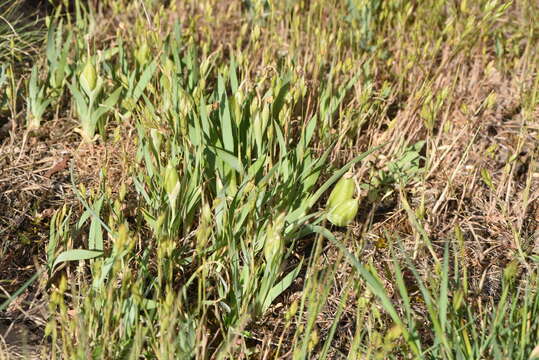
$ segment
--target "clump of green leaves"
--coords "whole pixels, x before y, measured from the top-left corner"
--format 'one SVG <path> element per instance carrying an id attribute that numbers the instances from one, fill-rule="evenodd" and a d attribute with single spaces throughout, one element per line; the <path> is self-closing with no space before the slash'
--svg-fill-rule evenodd
<path id="1" fill-rule="evenodd" d="M 48 85 L 52 96 L 57 98 L 63 94 L 63 91 L 68 79 L 71 76 L 72 70 L 68 62 L 68 58 L 70 55 L 72 48 L 73 31 L 66 31 L 64 23 L 62 19 L 54 19 L 50 21 L 47 36 L 47 46 L 46 50 L 48 71 Z"/>
<path id="2" fill-rule="evenodd" d="M 43 116 L 47 108 L 51 104 L 52 100 L 51 98 L 47 98 L 46 93 L 46 84 L 39 80 L 38 75 L 38 69 L 37 65 L 33 65 L 32 72 L 28 84 L 28 90 L 27 103 L 28 115 L 27 128 L 30 130 L 36 130 L 40 127 Z"/>
<path id="3" fill-rule="evenodd" d="M 425 141 L 420 141 L 405 148 L 395 160 L 389 162 L 380 170 L 375 170 L 371 171 L 371 176 L 368 184 L 362 184 L 361 186 L 368 191 L 368 197 L 370 201 L 380 201 L 394 193 L 396 186 L 403 187 L 412 182 L 420 180 L 424 167 L 423 163 L 425 159 L 421 154 L 425 145 Z"/>
<path id="4" fill-rule="evenodd" d="M 101 134 L 104 134 L 104 127 L 107 113 L 114 107 L 118 101 L 122 89 L 119 87 L 108 94 L 108 90 L 104 85 L 104 79 L 98 74 L 98 70 L 95 65 L 92 58 L 88 58 L 83 68 L 78 77 L 73 77 L 72 83 L 68 85 L 75 102 L 75 107 L 80 123 L 80 128 L 76 130 L 81 134 L 84 142 L 94 142 L 97 128 L 101 129 Z"/>
<path id="5" fill-rule="evenodd" d="M 135 119 L 138 137 L 135 161 L 139 170 L 132 175 L 139 206 L 135 209 L 139 230 L 149 234 L 144 241 L 145 254 L 136 270 L 115 264 L 128 264 L 135 256 L 134 241 L 120 240 L 126 238 L 120 202 L 106 193 L 88 199 L 80 190 L 80 199 L 86 210 L 76 226 L 79 231 L 89 226 L 88 247 L 56 251 L 57 245 L 51 246 L 51 271 L 61 264 L 75 260 L 90 260 L 93 280 L 90 296 L 100 311 L 89 310 L 84 321 L 96 325 L 95 332 L 87 332 L 79 350 L 89 343 L 98 343 L 102 354 L 120 354 L 123 340 L 105 344 L 101 334 L 107 334 L 111 322 L 124 329 L 117 335 L 126 339 L 144 323 L 151 332 L 180 325 L 190 329 L 207 327 L 203 315 L 216 305 L 222 310 L 214 314 L 214 320 L 223 325 L 223 344 L 216 351 L 220 354 L 228 354 L 237 329 L 242 329 L 267 311 L 278 296 L 291 286 L 304 266 L 303 258 L 291 268 L 285 266 L 297 241 L 314 233 L 307 225 L 321 222 L 325 213 L 315 210 L 316 203 L 334 182 L 367 154 L 361 154 L 327 180 L 320 188 L 315 188 L 332 148 L 317 156 L 310 147 L 319 121 L 316 115 L 305 123 L 296 140 L 286 132 L 283 117 L 289 116 L 293 105 L 289 74 L 278 74 L 259 87 L 266 88 L 264 95 L 242 85 L 235 59 L 225 66 L 213 69 L 198 60 L 196 47 L 183 52 L 176 46 L 168 46 L 162 57 L 149 62 L 139 52 L 136 69 L 125 77 L 129 102 L 121 106 Z M 103 82 L 94 63 L 89 58 L 69 87 L 75 98 L 83 135 L 92 141 L 94 125 L 108 110 L 99 103 L 111 105 L 115 103 L 105 98 Z M 166 343 L 151 338 L 149 346 L 167 347 L 170 354 L 190 354 L 194 351 L 192 338 L 200 335 L 190 330 Z M 109 283 L 120 274 L 136 280 L 136 288 L 111 295 Z M 60 318 L 54 320 L 65 329 L 62 336 L 82 330 Z M 112 252 L 106 250 L 105 230 L 114 241 Z M 122 242 L 131 244 L 122 250 L 115 250 Z M 170 91 L 162 95 L 158 91 L 160 85 Z M 172 35 L 167 44 L 178 42 Z M 214 86 L 207 80 L 211 77 L 216 80 Z M 110 213 L 108 223 L 101 218 Z M 54 218 L 55 227 L 62 220 Z M 263 136 L 269 131 L 275 136 Z M 74 347 L 67 352 L 79 351 Z"/>

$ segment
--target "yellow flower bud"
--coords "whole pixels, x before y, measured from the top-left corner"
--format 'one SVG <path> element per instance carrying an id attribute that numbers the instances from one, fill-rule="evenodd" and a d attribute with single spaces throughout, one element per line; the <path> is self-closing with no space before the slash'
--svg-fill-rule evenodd
<path id="1" fill-rule="evenodd" d="M 96 69 L 92 63 L 91 60 L 88 60 L 81 74 L 79 79 L 82 86 L 84 90 L 88 93 L 89 93 L 95 89 L 97 81 L 97 74 Z"/>
<path id="2" fill-rule="evenodd" d="M 349 225 L 354 219 L 357 214 L 359 206 L 359 199 L 350 199 L 345 201 L 331 209 L 326 218 L 333 224 L 337 226 L 343 227 Z"/>

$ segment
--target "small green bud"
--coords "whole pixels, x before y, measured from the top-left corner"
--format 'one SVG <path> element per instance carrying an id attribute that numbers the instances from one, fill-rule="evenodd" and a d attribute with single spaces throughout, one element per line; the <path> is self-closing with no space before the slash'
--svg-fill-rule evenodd
<path id="1" fill-rule="evenodd" d="M 343 227 L 349 225 L 354 219 L 357 214 L 359 206 L 359 199 L 351 199 L 345 201 L 339 205 L 336 206 L 328 213 L 327 218 L 331 223 L 337 226 Z"/>
<path id="2" fill-rule="evenodd" d="M 127 192 L 127 187 L 125 183 L 123 182 L 120 186 L 118 194 L 119 196 L 119 200 L 122 201 L 125 199 Z"/>
<path id="3" fill-rule="evenodd" d="M 173 192 L 175 187 L 179 180 L 179 177 L 177 172 L 176 169 L 172 163 L 169 163 L 165 169 L 165 179 L 164 183 L 166 192 L 169 194 Z"/>
<path id="4" fill-rule="evenodd" d="M 157 129 L 153 128 L 151 129 L 150 130 L 150 135 L 154 146 L 158 153 L 160 150 L 160 149 L 162 141 L 162 134 Z"/>
<path id="5" fill-rule="evenodd" d="M 212 211 L 208 203 L 204 203 L 201 210 L 200 223 L 198 228 L 196 232 L 196 247 L 197 253 L 203 252 L 208 243 L 209 238 L 212 230 L 212 225 L 211 227 L 213 216 Z"/>
<path id="6" fill-rule="evenodd" d="M 92 64 L 91 60 L 88 60 L 81 74 L 79 79 L 82 87 L 87 93 L 91 93 L 95 88 L 97 83 L 97 74 L 95 66 Z"/>
<path id="7" fill-rule="evenodd" d="M 146 42 L 144 42 L 135 52 L 135 58 L 138 63 L 141 67 L 147 64 L 149 59 L 150 51 L 150 50 Z"/>
<path id="8" fill-rule="evenodd" d="M 178 173 L 174 165 L 170 161 L 165 170 L 164 179 L 164 187 L 166 191 L 172 206 L 174 204 L 179 192 L 180 184 Z"/>
<path id="9" fill-rule="evenodd" d="M 270 264 L 281 257 L 284 250 L 284 240 L 281 233 L 283 229 L 284 225 L 285 214 L 283 213 L 277 217 L 277 218 L 272 224 L 268 226 L 267 232 L 267 236 L 264 245 L 264 256 L 268 264 Z"/>

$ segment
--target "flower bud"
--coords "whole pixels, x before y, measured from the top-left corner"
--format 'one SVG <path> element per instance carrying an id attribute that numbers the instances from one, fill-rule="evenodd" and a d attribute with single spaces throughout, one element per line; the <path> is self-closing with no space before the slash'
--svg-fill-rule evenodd
<path id="1" fill-rule="evenodd" d="M 162 141 L 162 134 L 159 132 L 160 131 L 154 128 L 153 128 L 151 129 L 150 130 L 150 136 L 152 140 L 152 142 L 156 151 L 159 152 L 160 150 L 161 145 Z"/>
<path id="2" fill-rule="evenodd" d="M 282 253 L 283 245 L 282 237 L 272 226 L 268 231 L 267 237 L 264 246 L 264 256 L 268 264 L 272 262 L 274 259 Z"/>
<path id="3" fill-rule="evenodd" d="M 196 247 L 197 253 L 203 252 L 208 243 L 209 238 L 211 234 L 213 214 L 211 209 L 208 203 L 205 203 L 202 207 L 201 211 L 200 222 L 199 226 L 196 232 Z"/>
<path id="4" fill-rule="evenodd" d="M 96 69 L 92 63 L 91 60 L 88 60 L 81 74 L 79 79 L 82 86 L 84 90 L 88 93 L 92 92 L 95 89 L 97 81 L 97 74 Z"/>
<path id="5" fill-rule="evenodd" d="M 336 207 L 340 205 L 344 202 L 351 199 L 354 195 L 355 189 L 355 182 L 350 174 L 345 174 L 337 183 L 331 193 L 328 199 L 326 208 L 330 212 Z"/>
<path id="6" fill-rule="evenodd" d="M 146 42 L 144 42 L 135 52 L 135 58 L 138 63 L 141 67 L 147 64 L 149 59 L 150 51 L 150 50 Z"/>
<path id="7" fill-rule="evenodd" d="M 175 65 L 174 61 L 169 58 L 167 58 L 165 62 L 164 68 L 164 72 L 168 75 L 171 76 L 175 73 Z"/>
<path id="8" fill-rule="evenodd" d="M 167 194 L 171 203 L 174 203 L 179 191 L 180 184 L 179 179 L 178 173 L 174 165 L 170 161 L 165 170 L 164 179 L 164 187 Z"/>
<path id="9" fill-rule="evenodd" d="M 284 226 L 285 213 L 279 215 L 275 221 L 268 227 L 267 232 L 267 236 L 264 245 L 264 256 L 268 264 L 270 264 L 281 257 L 284 250 L 284 240 L 281 234 Z"/>
<path id="10" fill-rule="evenodd" d="M 331 209 L 326 218 L 333 224 L 337 226 L 342 227 L 349 225 L 354 219 L 357 214 L 359 206 L 359 199 L 350 199 L 345 201 Z"/>

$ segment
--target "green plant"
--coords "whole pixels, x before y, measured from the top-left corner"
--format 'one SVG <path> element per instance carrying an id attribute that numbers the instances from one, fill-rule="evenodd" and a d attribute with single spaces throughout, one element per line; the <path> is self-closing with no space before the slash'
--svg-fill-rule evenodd
<path id="1" fill-rule="evenodd" d="M 424 170 L 424 166 L 422 162 L 425 160 L 421 153 L 425 145 L 425 141 L 418 141 L 418 142 L 403 149 L 397 159 L 392 161 L 385 165 L 383 169 L 379 170 L 372 169 L 370 179 L 368 184 L 362 184 L 361 187 L 368 191 L 368 197 L 370 201 L 380 201 L 394 193 L 396 185 L 402 188 L 412 182 L 420 180 Z"/>
<path id="2" fill-rule="evenodd" d="M 65 85 L 72 72 L 71 68 L 68 63 L 68 57 L 72 51 L 73 33 L 71 30 L 64 39 L 65 26 L 63 21 L 55 18 L 50 21 L 47 34 L 47 43 L 46 52 L 48 68 L 48 84 L 51 90 L 52 95 L 56 97 L 61 96 Z"/>
<path id="3" fill-rule="evenodd" d="M 35 130 L 39 129 L 44 113 L 53 100 L 46 98 L 46 84 L 40 82 L 38 78 L 38 69 L 37 65 L 33 65 L 32 72 L 28 84 L 28 92 L 27 101 L 28 115 L 27 128 L 30 130 Z"/>
<path id="4" fill-rule="evenodd" d="M 104 134 L 105 118 L 108 112 L 116 105 L 121 93 L 121 86 L 114 90 L 110 94 L 106 94 L 107 89 L 104 88 L 104 81 L 99 74 L 91 58 L 89 58 L 78 77 L 73 77 L 72 83 L 68 85 L 75 102 L 75 106 L 80 122 L 81 127 L 77 129 L 85 142 L 93 142 L 95 138 L 96 129 L 100 128 L 102 136 Z"/>
<path id="5" fill-rule="evenodd" d="M 195 326 L 198 320 L 214 303 L 228 310 L 216 314 L 216 320 L 224 326 L 222 334 L 225 340 L 216 352 L 220 357 L 230 354 L 237 329 L 243 329 L 251 322 L 264 314 L 272 304 L 295 280 L 303 267 L 303 260 L 290 270 L 283 267 L 296 241 L 310 234 L 304 224 L 322 221 L 324 213 L 312 210 L 320 198 L 336 180 L 374 149 L 355 158 L 343 168 L 336 171 L 319 189 L 315 187 L 332 147 L 317 158 L 309 147 L 319 120 L 315 116 L 306 123 L 295 145 L 283 132 L 280 117 L 286 114 L 289 85 L 287 76 L 274 78 L 263 103 L 255 92 L 241 88 L 234 59 L 226 68 L 219 69 L 216 88 L 206 87 L 205 78 L 211 74 L 192 59 L 194 52 L 176 53 L 174 64 L 165 69 L 171 90 L 180 97 L 171 100 L 168 107 L 160 107 L 165 97 L 158 96 L 153 85 L 155 65 L 151 71 L 141 70 L 143 80 L 133 116 L 137 118 L 138 146 L 136 160 L 142 167 L 134 173 L 133 179 L 140 203 L 137 213 L 151 232 L 151 238 L 147 240 L 148 250 L 157 252 L 156 270 L 149 270 L 150 251 L 141 263 L 142 269 L 132 274 L 141 281 L 137 286 L 137 293 L 154 295 L 135 299 L 123 292 L 117 298 L 109 294 L 109 281 L 125 270 L 114 267 L 116 263 L 127 263 L 134 255 L 133 241 L 120 240 L 130 236 L 121 233 L 124 220 L 117 201 L 105 194 L 92 200 L 92 204 L 81 194 L 80 198 L 86 209 L 77 226 L 80 232 L 90 220 L 87 248 L 67 249 L 50 259 L 51 271 L 64 262 L 78 260 L 90 260 L 93 280 L 91 297 L 106 314 L 110 305 L 125 310 L 112 315 L 114 322 L 126 324 L 125 335 L 135 332 L 139 321 L 150 321 L 144 311 L 157 312 L 157 320 L 150 323 L 149 330 L 171 326 L 168 318 L 173 303 L 184 304 L 178 309 L 189 326 Z M 98 96 L 100 79 L 93 65 L 87 62 L 80 76 L 80 88 L 89 98 Z M 102 353 L 113 354 L 126 350 L 119 343 L 118 347 L 105 346 L 98 330 L 94 335 L 87 333 L 84 341 L 99 342 Z M 168 345 L 160 343 L 170 353 L 193 353 L 192 340 L 181 346 L 176 338 Z M 178 266 L 185 269 L 196 268 L 175 293 Z M 103 257 L 106 253 L 103 230 L 116 242 L 110 256 Z M 110 324 L 92 311 L 84 321 L 96 322 L 106 329 Z M 264 119 L 266 131 L 275 132 L 276 138 L 260 136 L 259 123 L 252 118 Z M 80 330 L 60 317 L 53 321 L 71 332 Z M 131 243 L 125 250 L 114 250 L 123 243 Z M 187 297 L 194 287 L 198 293 L 196 298 Z M 108 225 L 101 217 L 106 213 L 111 213 Z M 218 107 L 209 107 L 206 98 L 211 103 L 219 102 Z M 56 245 L 51 244 L 51 254 L 57 254 Z M 193 253 L 185 253 L 188 247 L 195 249 Z M 277 94 L 272 102 L 270 94 Z"/>

